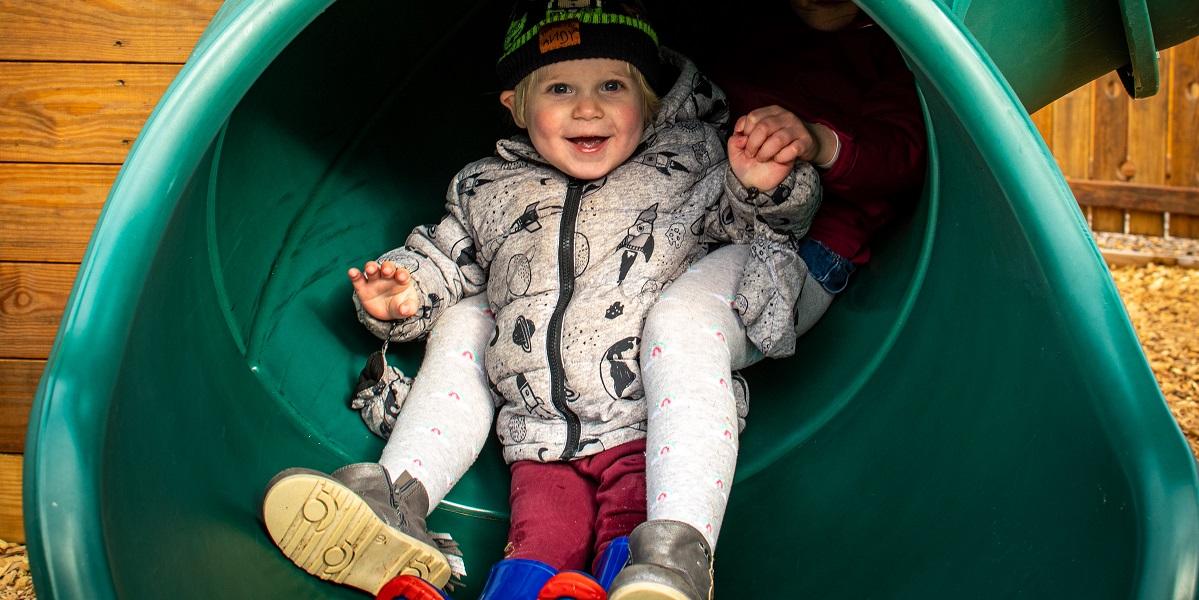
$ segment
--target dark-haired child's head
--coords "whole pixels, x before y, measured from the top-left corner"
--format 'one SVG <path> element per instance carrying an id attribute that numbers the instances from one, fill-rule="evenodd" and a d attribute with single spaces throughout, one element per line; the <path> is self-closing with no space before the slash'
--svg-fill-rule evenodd
<path id="1" fill-rule="evenodd" d="M 821 31 L 837 31 L 851 24 L 856 18 L 860 12 L 860 8 L 851 0 L 790 0 L 793 10 L 809 27 Z"/>

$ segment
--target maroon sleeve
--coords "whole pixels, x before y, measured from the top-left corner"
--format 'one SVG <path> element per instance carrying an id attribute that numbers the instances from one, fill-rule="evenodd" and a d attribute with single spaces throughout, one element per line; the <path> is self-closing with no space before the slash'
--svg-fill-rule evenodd
<path id="1" fill-rule="evenodd" d="M 927 141 L 921 108 L 916 91 L 914 78 L 892 44 L 889 53 L 881 53 L 880 77 L 864 93 L 860 113 L 850 122 L 835 122 L 830 119 L 813 119 L 835 131 L 841 143 L 840 155 L 832 167 L 823 173 L 821 179 L 826 191 L 853 203 L 913 192 L 923 184 L 927 149 Z"/>

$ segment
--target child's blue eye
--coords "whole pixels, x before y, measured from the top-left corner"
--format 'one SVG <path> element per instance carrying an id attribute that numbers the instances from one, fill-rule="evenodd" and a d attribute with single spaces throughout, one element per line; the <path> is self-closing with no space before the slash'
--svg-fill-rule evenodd
<path id="1" fill-rule="evenodd" d="M 624 87 L 623 83 L 617 80 L 610 80 L 602 83 L 602 90 L 604 91 L 611 92 L 618 91 Z"/>
<path id="2" fill-rule="evenodd" d="M 559 83 L 557 84 L 552 84 L 549 91 L 554 94 L 564 94 L 569 93 L 570 87 L 566 84 Z"/>

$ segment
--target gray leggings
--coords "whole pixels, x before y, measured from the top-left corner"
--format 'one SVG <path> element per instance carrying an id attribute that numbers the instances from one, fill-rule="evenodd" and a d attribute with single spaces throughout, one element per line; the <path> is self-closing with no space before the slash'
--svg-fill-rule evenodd
<path id="1" fill-rule="evenodd" d="M 705 535 L 711 547 L 715 548 L 735 470 L 739 436 L 749 405 L 738 401 L 732 372 L 761 360 L 762 354 L 749 340 L 732 303 L 749 255 L 748 245 L 729 245 L 716 250 L 698 262 L 666 289 L 647 317 L 642 344 L 642 375 L 648 409 L 647 467 L 648 518 L 676 520 L 690 524 Z M 798 299 L 799 333 L 806 332 L 824 314 L 833 297 L 808 275 Z"/>

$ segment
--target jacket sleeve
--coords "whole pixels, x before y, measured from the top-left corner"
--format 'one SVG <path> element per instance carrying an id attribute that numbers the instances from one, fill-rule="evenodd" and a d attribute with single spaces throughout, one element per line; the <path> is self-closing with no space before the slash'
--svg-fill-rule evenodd
<path id="1" fill-rule="evenodd" d="M 782 357 L 794 353 L 796 334 L 794 330 L 793 309 L 806 280 L 807 267 L 798 254 L 800 239 L 807 234 L 822 197 L 820 182 L 815 170 L 809 163 L 797 161 L 791 172 L 775 189 L 766 192 L 744 187 L 729 168 L 725 167 L 723 192 L 715 210 L 708 213 L 704 230 L 709 239 L 749 245 L 750 252 L 737 291 L 734 304 L 744 323 L 748 337 L 768 357 Z"/>
<path id="2" fill-rule="evenodd" d="M 714 240 L 747 243 L 760 236 L 781 240 L 806 236 L 821 199 L 820 182 L 815 170 L 809 163 L 798 161 L 788 175 L 774 190 L 764 191 L 744 187 L 725 162 L 723 193 L 715 210 L 708 213 L 705 225 L 706 235 Z"/>
<path id="3" fill-rule="evenodd" d="M 487 280 L 487 265 L 483 263 L 479 255 L 476 234 L 470 225 L 469 210 L 458 191 L 463 174 L 459 173 L 451 183 L 447 195 L 447 213 L 438 224 L 418 226 L 408 237 L 404 246 L 389 251 L 378 258 L 378 262 L 391 261 L 409 270 L 422 303 L 412 317 L 395 321 L 382 321 L 374 318 L 365 312 L 356 294 L 354 300 L 359 320 L 378 337 L 395 341 L 404 341 L 425 337 L 442 312 L 463 298 L 484 291 Z"/>

